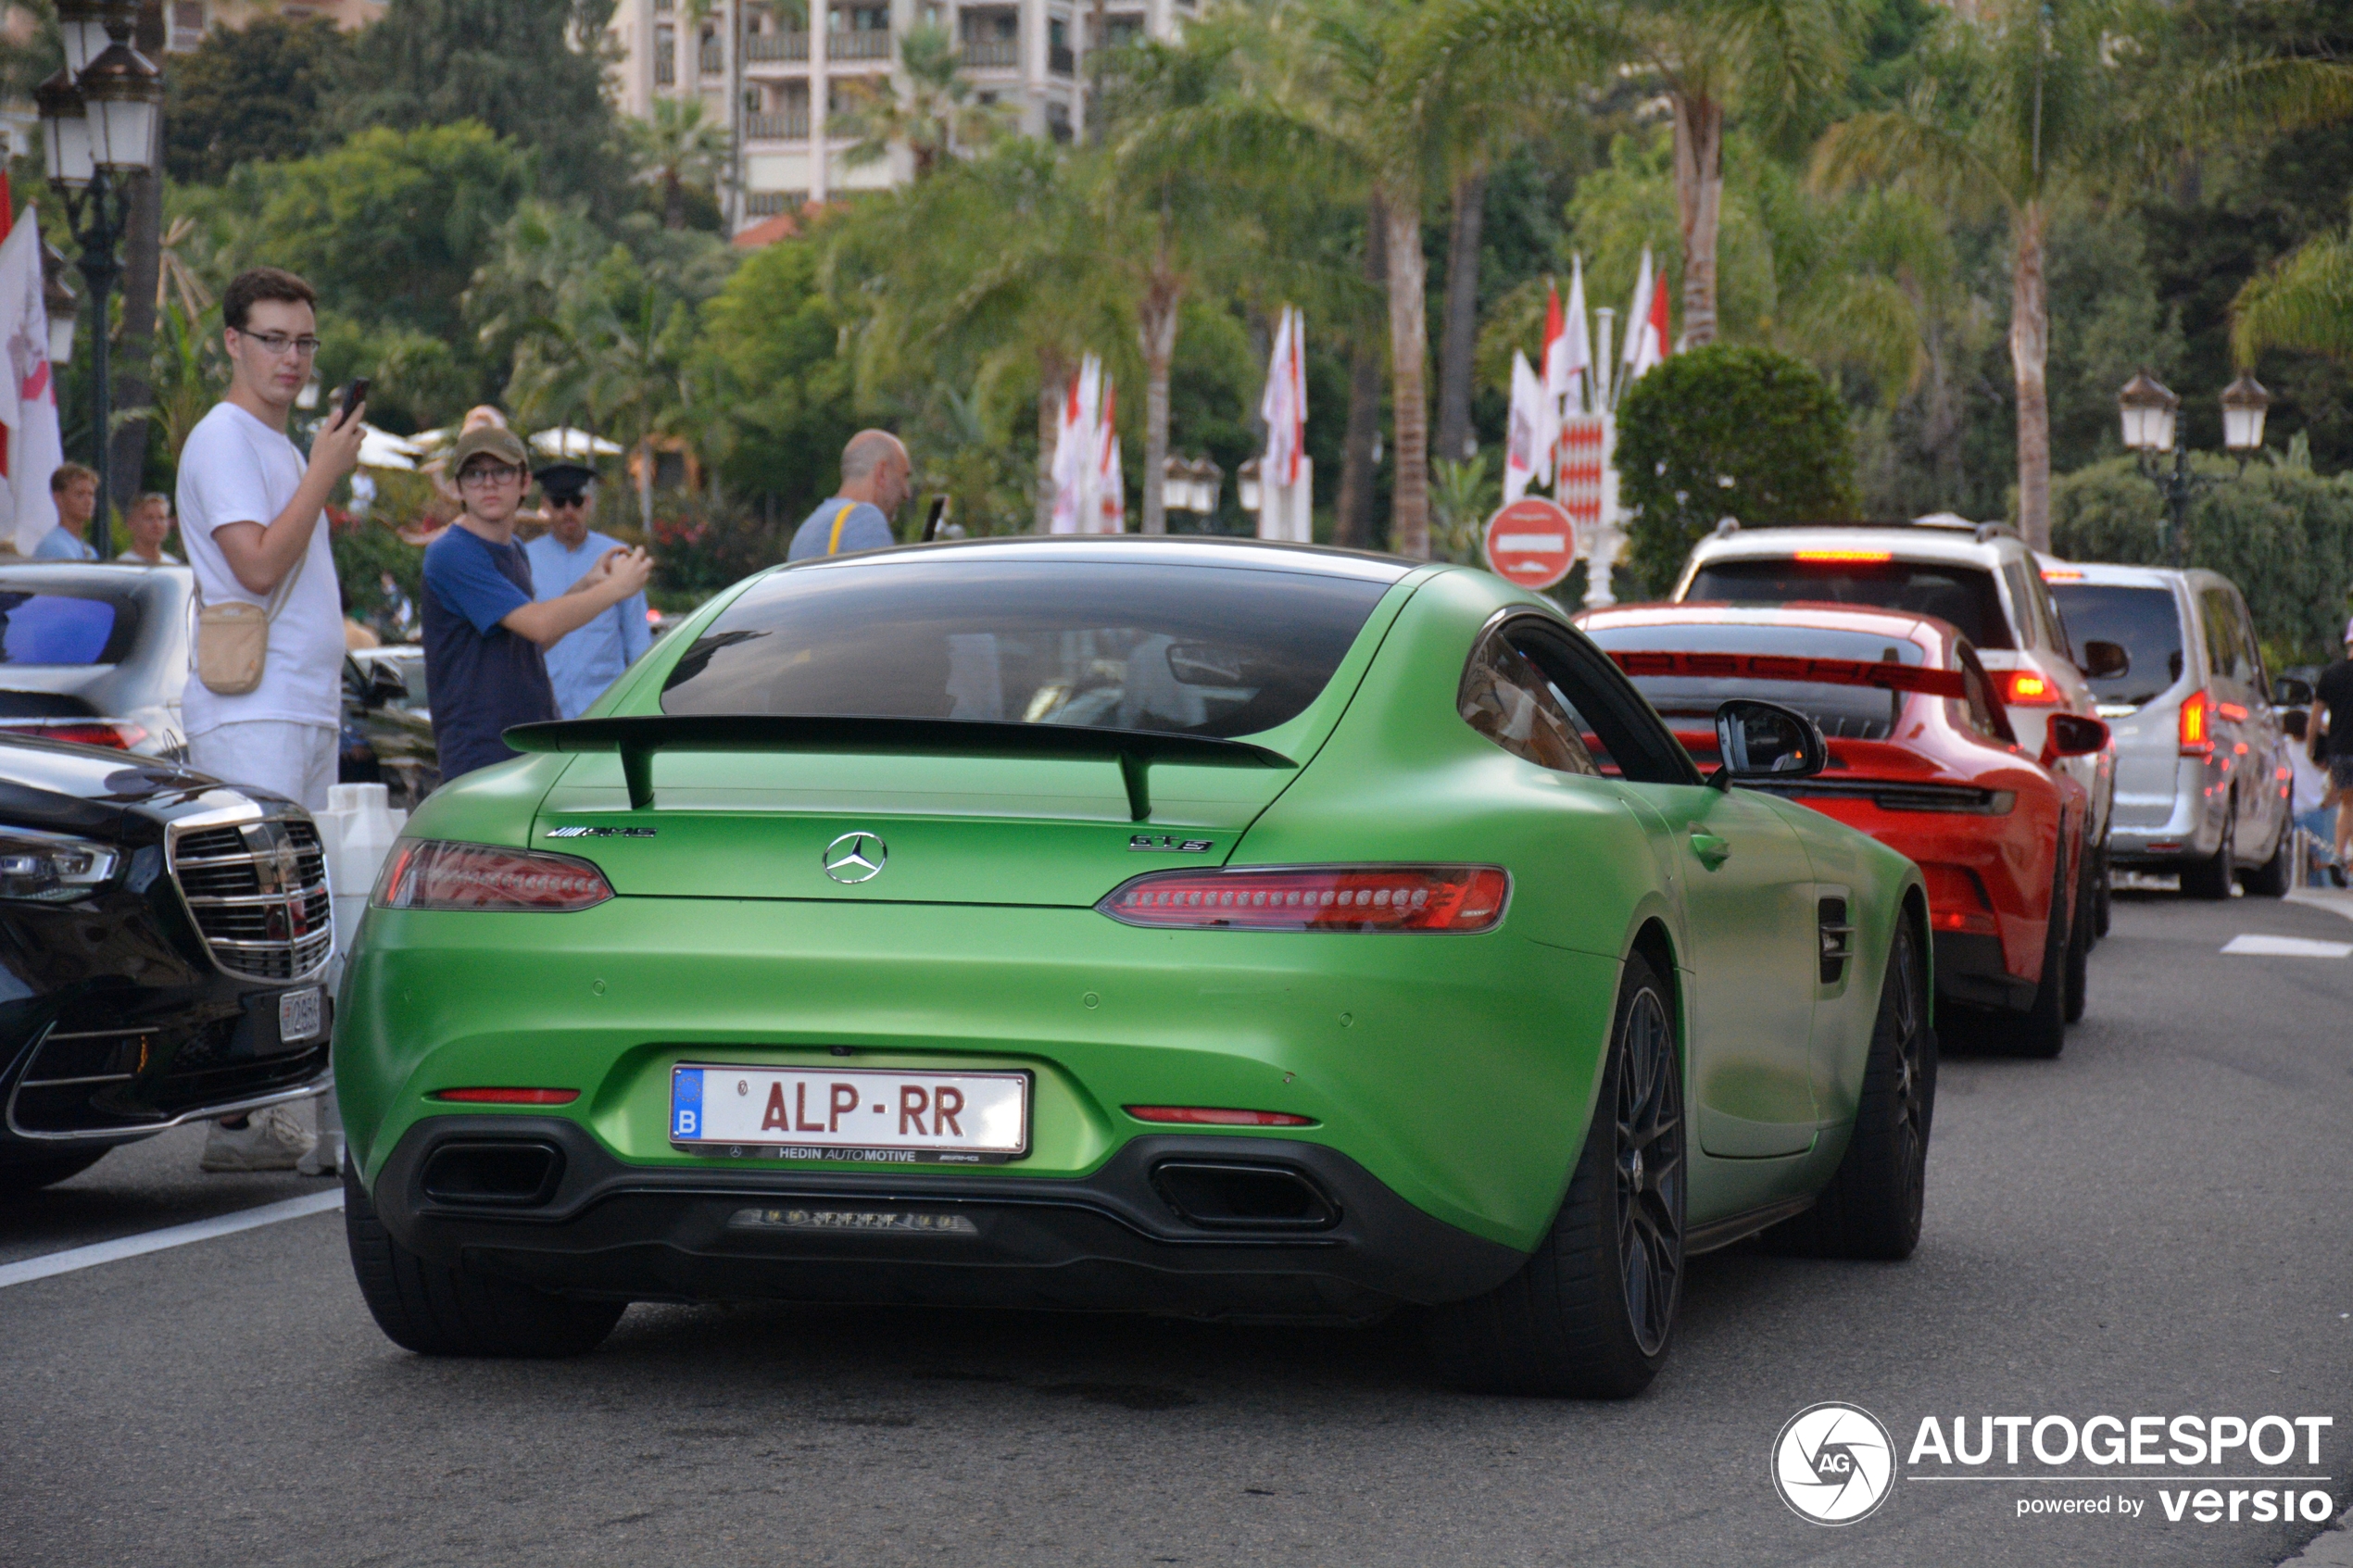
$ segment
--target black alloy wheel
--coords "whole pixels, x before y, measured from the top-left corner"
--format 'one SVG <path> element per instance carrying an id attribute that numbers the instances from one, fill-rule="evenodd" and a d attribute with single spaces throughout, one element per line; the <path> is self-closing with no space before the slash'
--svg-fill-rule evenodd
<path id="1" fill-rule="evenodd" d="M 1670 1334 L 1682 1278 L 1685 1200 L 1684 1119 L 1671 1027 L 1657 991 L 1645 989 L 1638 994 L 1626 1020 L 1626 1033 L 1618 1062 L 1616 1126 L 1617 1211 L 1623 1293 L 1635 1341 L 1646 1357 L 1661 1353 Z"/>
<path id="2" fill-rule="evenodd" d="M 2068 967 L 2072 939 L 2070 911 L 2066 896 L 2064 852 L 2063 845 L 2047 907 L 2046 939 L 2040 978 L 2031 1004 L 2023 1013 L 2007 1015 L 2015 1020 L 2009 1040 L 2018 1055 L 2046 1059 L 2057 1057 L 2063 1049 L 2069 1015 Z"/>
<path id="3" fill-rule="evenodd" d="M 1908 920 L 1894 934 L 1850 1142 L 1835 1173 L 1809 1210 L 1764 1233 L 1767 1248 L 1786 1255 L 1893 1261 L 1906 1259 L 1918 1245 L 1924 1212 L 1925 1173 L 1933 1118 L 1938 1060 L 1936 1038 L 1930 1023 L 1919 947 Z"/>

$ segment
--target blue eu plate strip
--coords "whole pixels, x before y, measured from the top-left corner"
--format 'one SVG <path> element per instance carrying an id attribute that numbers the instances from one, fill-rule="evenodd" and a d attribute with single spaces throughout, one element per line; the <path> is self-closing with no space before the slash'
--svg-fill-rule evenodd
<path id="1" fill-rule="evenodd" d="M 704 1073 L 702 1070 L 682 1068 L 673 1070 L 673 1123 L 672 1137 L 681 1139 L 694 1139 L 701 1136 L 702 1089 Z"/>

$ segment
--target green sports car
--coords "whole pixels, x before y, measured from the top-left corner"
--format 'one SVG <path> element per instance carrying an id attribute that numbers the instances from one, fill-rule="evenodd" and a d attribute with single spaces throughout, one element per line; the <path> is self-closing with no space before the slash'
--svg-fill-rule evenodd
<path id="1" fill-rule="evenodd" d="M 333 1062 L 351 1148 L 346 1219 L 357 1277 L 384 1333 L 420 1353 L 549 1356 L 592 1348 L 635 1299 L 936 1303 L 1351 1321 L 1423 1308 L 1438 1359 L 1471 1386 L 1610 1397 L 1640 1391 L 1667 1353 L 1688 1257 L 1757 1233 L 1795 1252 L 1900 1259 L 1917 1243 L 1934 1086 L 1927 899 L 1911 862 L 1829 818 L 1736 783 L 1821 767 L 1820 733 L 1787 709 L 1727 703 L 1710 777 L 1558 608 L 1481 571 L 1343 552 L 1207 539 L 1031 538 L 912 547 L 773 569 L 724 594 L 636 664 L 585 718 L 510 731 L 523 758 L 444 786 L 411 819 L 376 885 L 339 997 Z"/>

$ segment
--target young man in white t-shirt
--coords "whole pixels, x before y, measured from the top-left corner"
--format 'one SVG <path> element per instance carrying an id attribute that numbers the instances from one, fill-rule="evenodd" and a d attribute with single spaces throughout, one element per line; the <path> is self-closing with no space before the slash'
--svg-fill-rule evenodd
<path id="1" fill-rule="evenodd" d="M 284 433 L 296 397 L 309 380 L 318 344 L 312 289 L 297 276 L 266 267 L 238 275 L 223 296 L 224 339 L 233 371 L 229 394 L 191 431 L 179 462 L 178 502 L 182 541 L 206 604 L 242 601 L 265 607 L 291 575 L 294 580 L 270 629 L 264 672 L 252 692 L 224 696 L 191 676 L 182 699 L 191 765 L 228 782 L 257 786 L 322 810 L 335 778 L 345 642 L 341 599 L 322 511 L 333 485 L 357 465 L 362 409 L 319 430 L 308 462 Z"/>
<path id="2" fill-rule="evenodd" d="M 363 408 L 329 421 L 317 433 L 308 462 L 284 433 L 296 397 L 309 380 L 318 345 L 313 291 L 302 279 L 267 267 L 238 275 L 223 295 L 224 341 L 233 370 L 230 392 L 191 432 L 180 457 L 178 498 L 182 541 L 205 604 L 242 601 L 265 608 L 291 578 L 269 631 L 263 674 L 253 691 L 233 696 L 214 692 L 192 672 L 182 697 L 190 764 L 198 771 L 324 809 L 336 772 L 345 638 L 341 598 L 322 510 L 334 483 L 357 466 Z M 315 1141 L 286 1107 L 272 1107 L 214 1127 L 201 1160 L 207 1171 L 292 1170 Z"/>

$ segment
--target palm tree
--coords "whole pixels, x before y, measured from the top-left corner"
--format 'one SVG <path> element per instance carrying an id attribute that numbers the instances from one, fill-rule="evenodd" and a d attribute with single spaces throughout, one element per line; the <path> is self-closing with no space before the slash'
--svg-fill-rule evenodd
<path id="1" fill-rule="evenodd" d="M 713 188 L 727 159 L 731 143 L 727 130 L 709 118 L 704 100 L 699 96 L 655 98 L 649 119 L 626 122 L 630 145 L 641 174 L 661 186 L 664 227 L 674 230 L 686 228 L 685 187 L 689 183 Z"/>
<path id="2" fill-rule="evenodd" d="M 2232 307 L 2233 356 L 2243 367 L 2251 368 L 2257 356 L 2267 347 L 2296 349 L 2343 358 L 2353 358 L 2353 232 L 2318 235 L 2243 285 Z"/>
<path id="3" fill-rule="evenodd" d="M 883 160 L 895 146 L 907 147 L 915 181 L 925 179 L 949 157 L 983 146 L 1010 124 L 1004 107 L 982 104 L 961 69 L 961 49 L 954 36 L 938 21 L 922 21 L 904 33 L 900 50 L 905 80 L 903 89 L 880 81 L 852 82 L 853 107 L 835 118 L 833 131 L 859 138 L 843 155 L 845 164 L 855 167 Z"/>
<path id="4" fill-rule="evenodd" d="M 1818 149 L 1817 173 L 1829 185 L 1900 177 L 1950 209 L 2002 212 L 2008 225 L 2012 294 L 2009 341 L 2015 384 L 2020 531 L 2032 548 L 2049 549 L 2049 425 L 2045 374 L 2050 333 L 2045 258 L 2054 210 L 2070 200 L 2096 200 L 2122 180 L 2153 170 L 2168 152 L 2257 125 L 2275 130 L 2339 113 L 2353 98 L 2353 73 L 2328 64 L 2216 51 L 2183 34 L 2170 15 L 2139 0 L 1988 0 L 1972 15 L 1947 11 L 1926 54 L 1922 83 L 1903 107 L 1862 114 L 1831 128 Z"/>
<path id="5" fill-rule="evenodd" d="M 1676 195 L 1681 244 L 1683 344 L 1698 347 L 1717 336 L 1717 245 L 1723 191 L 1723 147 L 1728 115 L 1735 108 L 1768 121 L 1793 120 L 1842 85 L 1860 11 L 1854 0 L 1454 0 L 1434 11 L 1412 46 L 1410 77 L 1428 92 L 1462 91 L 1461 84 L 1484 82 L 1490 93 L 1518 85 L 1527 90 L 1563 73 L 1592 81 L 1611 72 L 1635 72 L 1658 82 L 1672 111 Z"/>

